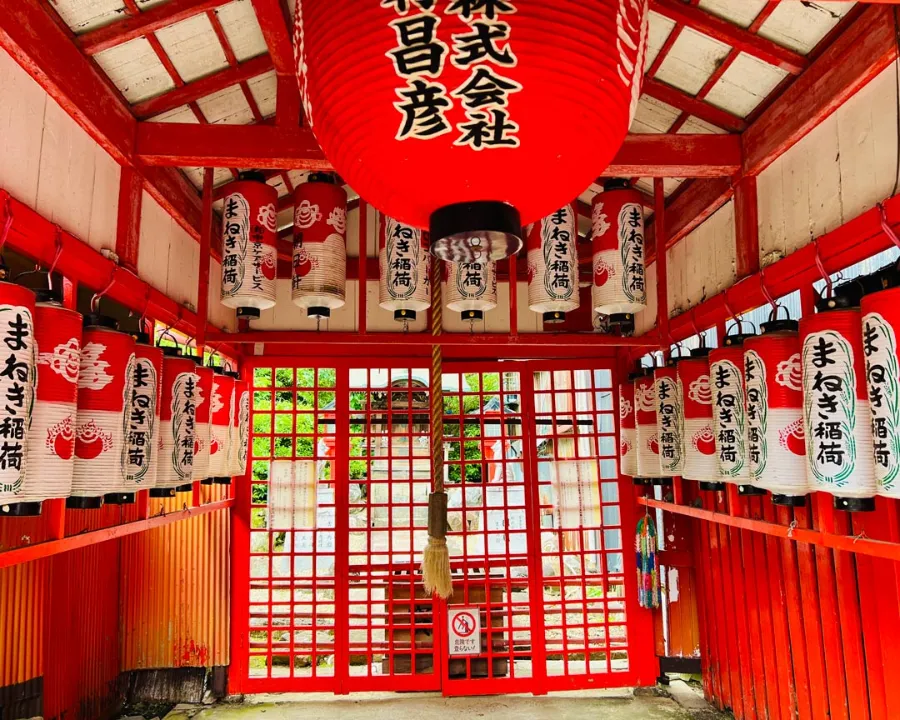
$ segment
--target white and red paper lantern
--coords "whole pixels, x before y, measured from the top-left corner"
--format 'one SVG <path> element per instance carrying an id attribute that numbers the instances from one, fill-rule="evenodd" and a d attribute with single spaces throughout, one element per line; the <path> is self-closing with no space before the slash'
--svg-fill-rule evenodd
<path id="1" fill-rule="evenodd" d="M 743 343 L 748 335 L 737 334 L 725 337 L 723 346 L 712 350 L 709 357 L 713 423 L 718 468 L 720 481 L 738 485 L 742 493 L 751 494 L 759 491 L 750 484 L 749 460 L 747 451 L 748 429 L 746 410 L 746 392 L 744 378 L 744 358 Z"/>
<path id="2" fill-rule="evenodd" d="M 559 323 L 564 321 L 566 313 L 579 308 L 579 271 L 577 247 L 577 224 L 574 205 L 567 205 L 530 226 L 527 231 L 527 269 L 529 309 L 542 315 L 544 323 Z"/>
<path id="3" fill-rule="evenodd" d="M 115 320 L 98 315 L 85 315 L 78 383 L 74 471 L 71 497 L 67 499 L 67 507 L 82 509 L 94 509 L 100 507 L 104 500 L 115 503 L 132 501 L 134 498 L 122 498 L 126 449 L 125 442 L 129 423 L 126 402 L 131 397 L 135 359 L 135 342 L 130 335 L 117 331 Z"/>
<path id="4" fill-rule="evenodd" d="M 379 307 L 394 312 L 394 319 L 403 322 L 414 322 L 418 313 L 430 308 L 430 266 L 431 260 L 426 233 L 417 228 L 400 223 L 382 214 L 379 232 L 379 266 L 380 270 Z"/>
<path id="5" fill-rule="evenodd" d="M 619 384 L 620 445 L 620 465 L 621 473 L 630 477 L 635 477 L 638 473 L 637 461 L 636 432 L 635 384 L 633 378 Z"/>
<path id="6" fill-rule="evenodd" d="M 222 220 L 223 236 L 221 302 L 227 307 L 236 308 L 238 317 L 259 318 L 260 311 L 274 307 L 276 294 L 277 250 L 276 242 L 277 190 L 266 183 L 263 173 L 250 171 L 239 174 L 239 180 L 228 185 L 228 193 L 224 200 Z"/>
<path id="7" fill-rule="evenodd" d="M 746 339 L 744 346 L 744 368 L 748 432 L 747 453 L 751 483 L 773 493 L 773 503 L 783 505 L 803 505 L 810 490 L 806 475 L 806 454 L 803 424 L 802 363 L 798 324 L 790 320 L 773 320 L 761 326 L 763 335 Z"/>
<path id="8" fill-rule="evenodd" d="M 699 482 L 701 489 L 712 490 L 720 489 L 722 485 L 719 476 L 715 435 L 713 428 L 713 395 L 710 381 L 709 350 L 705 347 L 692 350 L 691 357 L 680 359 L 676 367 L 679 382 L 682 388 L 684 407 L 684 445 L 685 453 L 684 466 L 681 474 L 683 478 Z"/>
<path id="9" fill-rule="evenodd" d="M 468 249 L 487 250 L 489 259 L 499 260 L 520 248 L 520 225 L 537 221 L 583 191 L 608 166 L 625 137 L 639 97 L 646 46 L 648 13 L 646 0 L 620 0 L 588 3 L 572 0 L 530 0 L 421 2 L 406 0 L 369 1 L 302 0 L 295 14 L 295 47 L 301 100 L 309 126 L 337 173 L 382 212 L 418 228 L 430 227 L 435 254 L 447 262 L 472 259 Z M 547 182 L 522 182 L 535 176 Z"/>
<path id="10" fill-rule="evenodd" d="M 195 420 L 195 436 L 193 472 L 193 480 L 202 481 L 210 477 L 210 447 L 212 415 L 211 411 L 214 379 L 214 372 L 212 368 L 200 366 L 198 361 L 196 372 L 198 380 L 197 385 Z"/>
<path id="11" fill-rule="evenodd" d="M 644 220 L 640 193 L 626 180 L 615 179 L 605 182 L 604 192 L 596 195 L 592 203 L 592 241 L 593 259 L 592 304 L 595 312 L 609 317 L 610 324 L 633 328 L 634 315 L 646 307 Z"/>
<path id="12" fill-rule="evenodd" d="M 224 372 L 219 372 L 214 376 L 211 411 L 210 465 L 208 482 L 219 481 L 230 478 L 228 460 L 231 433 L 235 379 Z"/>
<path id="13" fill-rule="evenodd" d="M 124 492 L 129 493 L 155 487 L 159 462 L 160 410 L 163 356 L 163 351 L 151 344 L 151 338 L 143 332 L 135 335 L 135 361 L 133 369 L 132 392 L 126 403 L 127 425 L 124 460 Z"/>
<path id="14" fill-rule="evenodd" d="M 497 306 L 497 286 L 496 263 L 479 257 L 471 261 L 452 263 L 447 263 L 447 309 L 460 313 L 461 319 L 469 321 L 484 320 L 484 314 Z"/>
<path id="15" fill-rule="evenodd" d="M 156 487 L 150 490 L 150 497 L 173 497 L 177 489 L 190 485 L 193 479 L 195 448 L 195 428 L 198 397 L 198 377 L 196 364 L 193 358 L 181 357 L 177 349 L 165 347 L 164 351 L 160 413 L 160 453 Z"/>
<path id="16" fill-rule="evenodd" d="M 243 476 L 246 472 L 249 448 L 250 399 L 251 395 L 248 383 L 242 380 L 235 380 L 235 405 L 233 433 L 231 476 Z"/>
<path id="17" fill-rule="evenodd" d="M 335 182 L 334 176 L 324 173 L 312 173 L 307 182 L 297 186 L 294 195 L 294 231 L 292 286 L 292 301 L 298 306 L 307 310 L 308 316 L 320 319 L 329 318 L 332 310 L 342 307 L 345 303 L 346 269 L 346 230 L 347 198 L 346 191 Z"/>
<path id="18" fill-rule="evenodd" d="M 660 458 L 659 437 L 657 421 L 657 405 L 655 383 L 652 370 L 646 368 L 643 374 L 635 380 L 634 388 L 637 452 L 637 474 L 640 479 L 657 479 L 665 477 L 663 472 Z"/>
<path id="19" fill-rule="evenodd" d="M 863 352 L 865 357 L 867 386 L 872 426 L 874 468 L 878 494 L 900 499 L 900 357 L 898 353 L 897 335 L 900 328 L 900 288 L 894 288 L 864 296 L 861 303 Z"/>
<path id="20" fill-rule="evenodd" d="M 817 303 L 819 312 L 800 320 L 804 401 L 804 430 L 806 439 L 807 471 L 811 488 L 833 494 L 835 509 L 859 511 L 875 509 L 873 497 L 877 491 L 873 452 L 872 426 L 867 393 L 865 362 L 862 338 L 862 322 L 860 309 L 848 307 L 842 298 L 830 298 Z"/>
<path id="21" fill-rule="evenodd" d="M 663 475 L 667 477 L 681 474 L 684 467 L 684 404 L 675 366 L 654 368 L 654 389 L 656 400 L 657 427 L 660 464 Z"/>
<path id="22" fill-rule="evenodd" d="M 40 513 L 40 504 L 29 500 L 28 478 L 29 436 L 36 404 L 37 364 L 38 346 L 35 337 L 35 297 L 32 291 L 10 283 L 0 282 L 0 359 L 5 370 L 0 375 L 0 396 L 5 401 L 0 404 L 0 515 L 34 515 Z"/>

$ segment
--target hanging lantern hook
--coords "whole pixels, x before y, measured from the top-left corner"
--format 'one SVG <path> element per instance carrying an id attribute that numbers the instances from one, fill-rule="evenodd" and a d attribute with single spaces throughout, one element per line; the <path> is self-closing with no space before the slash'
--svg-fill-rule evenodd
<path id="1" fill-rule="evenodd" d="M 821 255 L 818 237 L 814 242 L 815 248 L 815 264 L 822 278 L 825 282 L 827 291 L 827 297 L 833 297 L 833 282 L 830 276 L 826 270 Z"/>
<path id="2" fill-rule="evenodd" d="M 52 291 L 53 289 L 53 282 L 52 277 L 63 251 L 62 230 L 59 225 L 55 225 L 55 237 L 54 241 L 55 247 L 55 254 L 47 273 L 47 279 L 48 289 Z"/>
<path id="3" fill-rule="evenodd" d="M 886 209 L 883 203 L 879 202 L 876 206 L 878 208 L 880 215 L 880 223 L 883 230 L 888 237 L 896 247 L 900 248 L 900 239 L 889 223 Z"/>
<path id="4" fill-rule="evenodd" d="M 699 337 L 699 347 L 702 349 L 706 348 L 706 331 L 701 331 L 696 320 L 696 307 L 692 307 L 689 316 L 694 333 Z"/>
<path id="5" fill-rule="evenodd" d="M 151 297 L 151 289 L 148 284 L 147 290 L 145 294 L 145 301 L 143 310 L 139 318 L 138 323 L 139 328 L 143 332 L 145 327 L 146 319 L 147 314 L 149 310 L 150 301 Z M 153 333 L 148 333 L 149 336 Z"/>
<path id="6" fill-rule="evenodd" d="M 725 290 L 722 295 L 723 297 L 723 303 L 729 316 L 737 327 L 738 335 L 742 332 L 744 321 L 735 313 L 728 300 L 728 290 Z M 729 334 L 726 328 L 726 336 Z"/>
<path id="7" fill-rule="evenodd" d="M 114 265 L 108 282 L 103 289 L 92 296 L 90 306 L 92 312 L 96 313 L 98 309 L 100 299 L 105 296 L 112 287 L 115 281 L 116 273 L 118 266 Z"/>
<path id="8" fill-rule="evenodd" d="M 762 293 L 766 300 L 772 308 L 773 313 L 777 314 L 779 305 L 772 294 L 767 284 L 765 277 L 766 268 L 761 268 L 759 273 L 760 279 L 760 285 Z"/>

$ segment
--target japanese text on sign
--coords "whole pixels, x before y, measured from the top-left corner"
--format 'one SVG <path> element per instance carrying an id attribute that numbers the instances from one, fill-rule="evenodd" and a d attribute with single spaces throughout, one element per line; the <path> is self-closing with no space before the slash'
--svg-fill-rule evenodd
<path id="1" fill-rule="evenodd" d="M 577 295 L 578 289 L 578 262 L 577 257 L 575 219 L 572 207 L 567 205 L 541 221 L 542 252 L 545 264 L 544 286 L 550 300 L 568 300 Z"/>
<path id="2" fill-rule="evenodd" d="M 623 290 L 626 296 L 630 301 L 642 304 L 646 302 L 645 272 L 644 259 L 644 227 L 643 212 L 641 206 L 635 203 L 626 203 L 620 209 L 618 220 L 619 245 L 623 269 Z"/>
<path id="3" fill-rule="evenodd" d="M 457 264 L 455 281 L 458 292 L 463 297 L 469 299 L 477 299 L 484 295 L 488 289 L 487 276 L 489 267 L 488 262 L 477 259 L 471 262 L 461 262 Z"/>
<path id="4" fill-rule="evenodd" d="M 386 218 L 385 234 L 386 266 L 386 286 L 388 294 L 394 299 L 408 299 L 414 295 L 419 286 L 419 263 L 426 260 L 422 257 L 421 230 L 398 222 L 390 218 Z"/>
<path id="5" fill-rule="evenodd" d="M 225 200 L 223 216 L 222 297 L 232 297 L 242 290 L 245 271 L 245 262 L 248 244 L 250 240 L 250 210 L 248 201 L 241 194 L 231 194 Z"/>
<path id="6" fill-rule="evenodd" d="M 176 378 L 173 390 L 172 405 L 172 429 L 174 444 L 172 460 L 175 471 L 180 479 L 189 481 L 192 477 L 194 455 L 196 411 L 199 391 L 198 385 L 199 377 L 194 373 L 180 373 Z"/>
<path id="7" fill-rule="evenodd" d="M 768 450 L 766 435 L 768 423 L 768 396 L 766 380 L 766 369 L 761 357 L 756 351 L 747 350 L 744 359 L 746 393 L 747 393 L 746 405 L 748 432 L 748 442 L 747 446 L 749 470 L 752 479 L 757 480 L 762 476 L 767 464 Z"/>
<path id="8" fill-rule="evenodd" d="M 29 309 L 21 306 L 0 305 L 0 401 L 2 408 L 0 423 L 0 493 L 18 493 L 24 481 L 26 466 L 26 435 L 31 426 L 36 379 L 36 349 L 32 314 Z"/>
<path id="9" fill-rule="evenodd" d="M 678 473 L 683 467 L 683 455 L 684 451 L 683 440 L 683 406 L 681 389 L 673 378 L 661 377 L 656 380 L 656 393 L 658 404 L 659 452 L 662 470 L 669 473 Z"/>
<path id="10" fill-rule="evenodd" d="M 127 399 L 125 458 L 125 477 L 128 482 L 141 483 L 149 469 L 155 449 L 151 443 L 156 419 L 156 410 L 158 379 L 156 370 L 152 362 L 146 358 L 137 358 L 133 365 L 131 388 L 126 385 L 126 391 L 131 395 Z"/>
<path id="11" fill-rule="evenodd" d="M 475 608 L 448 609 L 449 656 L 478 655 L 481 651 L 481 630 L 479 609 Z"/>
<path id="12" fill-rule="evenodd" d="M 873 437 L 876 480 L 883 489 L 889 491 L 896 488 L 900 474 L 900 388 L 900 363 L 898 363 L 896 337 L 892 327 L 879 313 L 870 313 L 863 320 L 863 347 L 865 358 Z"/>
<path id="13" fill-rule="evenodd" d="M 714 416 L 716 432 L 715 439 L 720 477 L 737 478 L 741 476 L 745 466 L 746 436 L 746 422 L 745 401 L 741 370 L 730 360 L 720 360 L 711 364 L 711 379 L 714 390 Z"/>

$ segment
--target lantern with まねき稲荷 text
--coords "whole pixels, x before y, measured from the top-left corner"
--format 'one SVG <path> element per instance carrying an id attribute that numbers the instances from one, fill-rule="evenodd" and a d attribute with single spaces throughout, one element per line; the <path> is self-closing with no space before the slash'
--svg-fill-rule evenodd
<path id="1" fill-rule="evenodd" d="M 527 229 L 527 268 L 529 309 L 542 315 L 543 323 L 562 323 L 566 314 L 579 308 L 579 272 L 577 246 L 577 225 L 574 205 L 566 205 L 552 214 L 533 224 Z"/>
<path id="2" fill-rule="evenodd" d="M 713 395 L 710 382 L 709 349 L 702 343 L 699 348 L 693 349 L 689 357 L 679 359 L 676 367 L 678 379 L 681 386 L 684 406 L 684 466 L 681 472 L 682 477 L 699 483 L 700 489 L 716 491 L 725 488 L 719 477 L 715 436 L 713 428 Z"/>
<path id="3" fill-rule="evenodd" d="M 634 315 L 646 307 L 644 227 L 643 208 L 640 194 L 627 180 L 615 179 L 604 182 L 604 192 L 596 194 L 592 202 L 592 303 L 594 312 L 608 317 L 610 327 L 621 328 L 623 333 L 630 334 L 634 329 Z"/>
<path id="4" fill-rule="evenodd" d="M 236 378 L 235 387 L 234 405 L 230 462 L 230 476 L 241 476 L 246 473 L 250 438 L 250 401 L 251 395 L 248 382 Z"/>
<path id="5" fill-rule="evenodd" d="M 277 189 L 265 183 L 265 175 L 256 171 L 246 171 L 239 174 L 239 179 L 227 186 L 227 194 L 223 202 L 222 227 L 223 234 L 221 300 L 223 305 L 236 309 L 238 317 L 258 318 L 261 311 L 275 306 L 275 283 L 277 270 L 276 223 Z"/>
<path id="6" fill-rule="evenodd" d="M 494 262 L 479 257 L 469 261 L 447 264 L 447 300 L 446 305 L 449 310 L 459 312 L 462 320 L 473 322 L 483 320 L 486 312 L 497 307 L 497 287 L 496 266 Z"/>
<path id="7" fill-rule="evenodd" d="M 620 443 L 620 466 L 622 474 L 632 477 L 637 476 L 638 472 L 637 463 L 635 403 L 635 386 L 634 377 L 630 377 L 627 381 L 619 384 Z"/>
<path id="8" fill-rule="evenodd" d="M 194 358 L 182 357 L 178 348 L 164 347 L 160 412 L 160 453 L 156 486 L 150 490 L 150 497 L 168 498 L 173 496 L 181 489 L 189 489 L 193 480 L 194 467 L 196 422 L 199 376 Z"/>
<path id="9" fill-rule="evenodd" d="M 664 476 L 669 477 L 682 474 L 684 464 L 684 406 L 681 389 L 674 364 L 664 367 L 654 368 L 654 389 L 656 400 L 656 408 L 659 454 L 661 470 Z"/>
<path id="10" fill-rule="evenodd" d="M 346 265 L 346 231 L 347 195 L 345 190 L 337 184 L 333 175 L 326 173 L 310 173 L 307 182 L 298 185 L 294 193 L 293 254 L 292 263 L 292 300 L 295 305 L 306 310 L 308 316 L 319 320 L 330 318 L 332 311 L 345 305 Z"/>
<path id="11" fill-rule="evenodd" d="M 807 479 L 805 439 L 803 425 L 802 369 L 798 323 L 789 319 L 783 320 L 773 319 L 761 325 L 761 335 L 747 339 L 744 344 L 744 365 L 748 434 L 747 455 L 751 483 L 772 493 L 773 504 L 789 506 L 802 506 L 810 490 Z"/>
<path id="12" fill-rule="evenodd" d="M 449 0 L 440 3 L 411 0 L 303 0 L 296 5 L 294 41 L 300 96 L 308 125 L 332 165 L 346 182 L 384 213 L 414 227 L 429 228 L 433 253 L 442 260 L 459 262 L 486 251 L 486 259 L 499 260 L 521 249 L 521 226 L 536 222 L 582 192 L 608 165 L 623 142 L 639 99 L 647 41 L 648 0 L 612 0 L 588 3 L 571 0 Z M 521 182 L 524 177 L 553 178 L 545 182 Z"/>
<path id="13" fill-rule="evenodd" d="M 867 392 L 861 309 L 853 307 L 846 297 L 830 297 L 818 300 L 816 314 L 802 318 L 800 322 L 802 375 L 803 379 L 803 411 L 808 480 L 811 488 L 834 495 L 834 508 L 849 511 L 869 511 L 875 509 L 874 498 L 877 488 L 873 454 L 872 426 Z"/>
<path id="14" fill-rule="evenodd" d="M 394 312 L 394 320 L 405 323 L 416 321 L 417 313 L 430 307 L 430 266 L 431 261 L 426 234 L 419 229 L 401 223 L 382 214 L 379 231 L 379 268 L 380 272 L 379 295 L 379 307 Z"/>
<path id="15" fill-rule="evenodd" d="M 221 368 L 215 368 L 216 372 L 213 382 L 213 389 L 211 411 L 210 462 L 209 477 L 201 482 L 208 484 L 215 482 L 222 482 L 222 478 L 230 481 L 228 461 L 233 409 L 235 380 Z"/>
<path id="16" fill-rule="evenodd" d="M 37 359 L 38 347 L 35 336 L 36 299 L 32 291 L 9 282 L 0 282 L 0 358 L 6 371 L 0 374 L 0 396 L 5 400 L 0 407 L 0 515 L 34 515 L 40 513 L 40 503 L 30 498 L 29 480 L 29 437 L 35 411 L 38 376 Z"/>
<path id="17" fill-rule="evenodd" d="M 125 455 L 123 457 L 125 465 L 123 491 L 128 492 L 152 488 L 156 483 L 159 460 L 160 407 L 163 355 L 162 349 L 153 346 L 149 334 L 138 332 L 132 335 L 136 342 L 131 396 L 126 401 L 127 426 Z"/>

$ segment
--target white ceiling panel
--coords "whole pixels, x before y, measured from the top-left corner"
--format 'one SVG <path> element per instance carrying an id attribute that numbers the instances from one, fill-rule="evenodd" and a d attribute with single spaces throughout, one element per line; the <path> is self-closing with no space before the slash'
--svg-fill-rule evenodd
<path id="1" fill-rule="evenodd" d="M 267 52 L 267 47 L 254 10 L 251 0 L 239 0 L 220 7 L 215 11 L 221 24 L 225 34 L 239 62 Z"/>
<path id="2" fill-rule="evenodd" d="M 656 74 L 656 78 L 695 96 L 702 88 L 706 81 L 725 58 L 730 50 L 729 46 L 686 27 L 674 43 Z"/>
<path id="3" fill-rule="evenodd" d="M 183 105 L 149 119 L 150 122 L 188 123 L 200 123 L 193 111 L 187 105 Z"/>
<path id="4" fill-rule="evenodd" d="M 781 2 L 773 13 L 760 28 L 758 34 L 802 54 L 808 54 L 819 42 L 847 13 L 857 3 L 818 0 L 802 2 Z"/>
<path id="5" fill-rule="evenodd" d="M 239 85 L 235 85 L 198 100 L 197 103 L 207 121 L 213 124 L 220 124 L 243 125 L 253 122 L 253 113 Z"/>
<path id="6" fill-rule="evenodd" d="M 700 0 L 699 7 L 703 10 L 744 28 L 748 28 L 756 18 L 766 4 L 766 0 Z"/>
<path id="7" fill-rule="evenodd" d="M 630 131 L 636 133 L 666 133 L 680 114 L 678 109 L 658 100 L 644 95 L 639 100 Z"/>
<path id="8" fill-rule="evenodd" d="M 80 34 L 109 24 L 126 16 L 126 9 L 122 0 L 53 0 L 52 6 L 73 32 Z"/>
<path id="9" fill-rule="evenodd" d="M 148 41 L 142 37 L 114 47 L 97 54 L 94 58 L 103 71 L 107 74 L 129 103 L 136 103 L 157 95 L 174 88 L 174 83 Z"/>
<path id="10" fill-rule="evenodd" d="M 769 95 L 787 74 L 787 72 L 741 52 L 708 93 L 705 99 L 710 103 L 741 117 L 746 117 Z"/>
<path id="11" fill-rule="evenodd" d="M 226 67 L 227 62 L 223 49 L 206 14 L 201 14 L 157 31 L 156 36 L 183 80 L 188 82 L 213 73 Z"/>
<path id="12" fill-rule="evenodd" d="M 645 70 L 651 66 L 674 27 L 674 21 L 668 18 L 651 11 L 649 17 L 649 21 L 647 55 L 645 62 Z"/>
<path id="13" fill-rule="evenodd" d="M 276 110 L 277 80 L 275 70 L 253 78 L 248 81 L 248 86 L 260 112 L 264 118 L 274 115 Z"/>
<path id="14" fill-rule="evenodd" d="M 676 133 L 681 134 L 727 134 L 727 131 L 719 127 L 694 116 L 689 116 Z"/>

